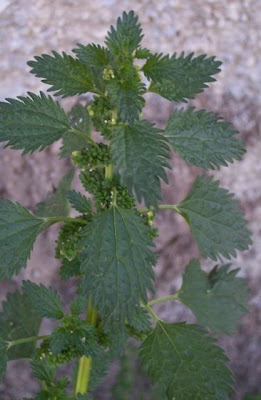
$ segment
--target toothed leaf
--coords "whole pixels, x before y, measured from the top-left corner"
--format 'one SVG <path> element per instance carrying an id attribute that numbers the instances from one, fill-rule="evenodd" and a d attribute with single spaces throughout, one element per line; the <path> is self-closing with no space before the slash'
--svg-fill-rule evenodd
<path id="1" fill-rule="evenodd" d="M 113 54 L 118 55 L 131 55 L 133 51 L 137 48 L 143 37 L 141 28 L 138 22 L 138 18 L 133 11 L 128 12 L 130 13 L 123 12 L 122 18 L 118 17 L 116 29 L 112 26 L 110 31 L 109 31 L 105 42 L 108 47 Z"/>
<path id="2" fill-rule="evenodd" d="M 99 70 L 99 69 L 103 69 L 109 64 L 110 60 L 110 55 L 109 50 L 99 45 L 93 44 L 93 43 L 86 46 L 85 46 L 81 44 L 77 44 L 79 48 L 75 48 L 73 51 L 77 56 L 80 61 L 88 66 L 88 67 Z"/>
<path id="3" fill-rule="evenodd" d="M 140 59 L 146 59 L 152 56 L 152 53 L 146 48 L 139 47 L 136 51 L 135 54 L 135 58 Z"/>
<path id="4" fill-rule="evenodd" d="M 1 380 L 3 376 L 6 371 L 8 359 L 7 354 L 7 344 L 0 336 L 0 378 Z"/>
<path id="5" fill-rule="evenodd" d="M 72 128 L 73 128 L 83 133 L 87 138 L 91 136 L 92 125 L 88 110 L 86 106 L 85 107 L 79 104 L 78 104 L 73 107 L 68 115 L 69 120 Z M 62 140 L 62 145 L 60 149 L 60 157 L 63 158 L 70 156 L 74 152 L 72 151 L 77 151 L 87 147 L 88 144 L 85 138 L 76 134 L 72 132 L 68 132 L 63 135 Z"/>
<path id="6" fill-rule="evenodd" d="M 117 81 L 117 79 L 110 80 L 107 86 L 112 106 L 116 107 L 119 118 L 123 121 L 133 125 L 135 121 L 139 119 L 139 114 L 141 113 L 142 109 L 145 104 L 145 100 L 142 96 L 145 92 L 145 85 L 139 81 L 139 79 L 137 76 L 137 72 L 131 65 L 131 68 L 127 68 L 127 72 L 122 70 L 120 72 L 121 77 Z"/>
<path id="7" fill-rule="evenodd" d="M 116 128 L 111 141 L 111 151 L 113 163 L 120 172 L 122 184 L 128 187 L 129 190 L 135 192 L 139 203 L 144 199 L 147 206 L 157 206 L 157 201 L 161 199 L 160 188 L 160 178 L 167 182 L 167 176 L 164 168 L 169 167 L 167 160 L 169 158 L 168 149 L 168 145 L 160 130 L 156 128 L 151 124 L 145 121 L 141 121 L 136 123 L 133 127 L 123 125 Z"/>
<path id="8" fill-rule="evenodd" d="M 227 163 L 236 160 L 240 160 L 245 151 L 243 143 L 233 136 L 238 132 L 233 129 L 230 123 L 225 122 L 218 116 L 213 113 L 202 110 L 196 112 L 191 107 L 188 109 L 175 111 L 171 116 L 167 125 L 165 135 L 173 147 L 188 164 L 193 164 L 201 168 L 210 169 L 221 166 L 227 166 Z"/>
<path id="9" fill-rule="evenodd" d="M 229 270 L 230 265 L 224 265 L 218 269 L 216 267 L 211 271 L 209 275 L 200 269 L 200 264 L 198 260 L 192 260 L 187 267 L 183 277 L 183 283 L 178 295 L 179 300 L 191 309 L 200 324 L 208 328 L 212 331 L 218 333 L 232 334 L 235 332 L 240 319 L 247 311 L 248 289 L 246 282 L 243 278 L 236 277 L 238 270 Z"/>
<path id="10" fill-rule="evenodd" d="M 60 319 L 64 317 L 62 304 L 59 296 L 57 292 L 50 288 L 48 288 L 43 285 L 42 284 L 38 285 L 30 281 L 23 281 L 23 288 L 24 292 L 31 302 L 32 306 L 40 317 L 45 317 L 49 318 Z"/>
<path id="11" fill-rule="evenodd" d="M 250 238 L 250 233 L 246 226 L 246 222 L 243 216 L 243 212 L 238 209 L 238 202 L 234 199 L 233 195 L 226 190 L 218 186 L 219 182 L 214 180 L 210 177 L 204 177 L 202 176 L 197 178 L 192 189 L 187 196 L 178 206 L 179 212 L 187 221 L 201 253 L 205 257 L 209 257 L 216 261 L 218 257 L 222 256 L 228 259 L 232 256 L 236 256 L 236 250 L 246 250 L 252 242 Z"/>
<path id="12" fill-rule="evenodd" d="M 27 260 L 30 258 L 30 254 L 35 241 L 38 234 L 45 224 L 44 220 L 36 217 L 18 203 L 13 203 L 8 200 L 4 201 L 0 199 L 0 278 L 11 278 L 13 274 L 18 274 L 23 267 L 26 267 Z"/>
<path id="13" fill-rule="evenodd" d="M 71 187 L 71 185 L 74 175 L 74 170 L 71 169 L 66 175 L 62 178 L 57 187 L 45 200 L 41 202 L 36 205 L 37 208 L 35 214 L 40 217 L 67 217 L 70 213 L 70 207 L 69 202 L 67 198 L 67 195 Z"/>
<path id="14" fill-rule="evenodd" d="M 162 75 L 159 68 L 157 71 L 157 81 L 152 81 L 148 90 L 154 92 L 171 101 L 179 102 L 181 101 L 186 102 L 186 99 L 194 98 L 194 95 L 201 92 L 209 86 L 205 84 L 216 80 L 211 77 L 220 71 L 219 67 L 221 63 L 215 60 L 215 57 L 206 58 L 206 55 L 201 55 L 197 57 L 193 57 L 193 53 L 185 57 L 183 52 L 179 57 L 175 54 L 170 58 L 173 72 L 171 77 L 165 80 L 164 73 L 164 68 L 162 68 Z M 149 70 L 146 71 L 147 75 L 149 74 Z M 156 70 L 155 65 L 153 70 Z M 153 75 L 155 77 L 155 71 Z"/>
<path id="15" fill-rule="evenodd" d="M 174 74 L 175 74 L 176 64 L 176 59 L 173 57 L 169 57 L 169 55 L 158 54 L 154 54 L 149 57 L 146 62 L 142 68 L 142 70 L 147 78 L 154 81 L 154 82 L 158 82 L 162 83 L 163 80 L 171 80 Z"/>
<path id="16" fill-rule="evenodd" d="M 90 200 L 85 196 L 79 192 L 74 191 L 76 190 L 70 190 L 68 194 L 68 198 L 71 205 L 74 209 L 81 213 L 88 213 L 92 212 L 92 204 Z"/>
<path id="17" fill-rule="evenodd" d="M 60 278 L 66 280 L 76 276 L 80 276 L 80 263 L 78 259 L 79 258 L 76 258 L 70 261 L 68 259 L 64 258 L 62 261 L 62 263 L 60 269 Z"/>
<path id="18" fill-rule="evenodd" d="M 53 50 L 53 56 L 45 54 L 35 57 L 35 61 L 29 61 L 28 64 L 33 70 L 29 71 L 37 77 L 42 78 L 42 82 L 52 86 L 47 91 L 54 91 L 56 96 L 60 95 L 63 97 L 73 96 L 79 94 L 90 92 L 96 93 L 94 85 L 92 71 L 86 65 L 63 52 L 62 56 Z"/>
<path id="19" fill-rule="evenodd" d="M 215 340 L 205 335 L 207 333 L 193 325 L 187 325 L 184 323 L 175 323 L 169 324 L 159 321 L 156 326 L 155 330 L 151 333 L 142 345 L 140 350 L 140 354 L 144 368 L 154 383 L 158 383 L 169 400 L 229 400 L 228 395 L 233 392 L 232 386 L 233 380 L 231 373 L 225 365 L 227 358 L 222 350 L 214 344 Z"/>
<path id="20" fill-rule="evenodd" d="M 101 383 L 102 379 L 107 375 L 109 367 L 109 357 L 107 353 L 106 353 L 101 357 L 97 357 L 93 359 L 91 373 L 90 372 L 90 377 L 89 392 L 93 392 L 97 386 Z"/>
<path id="21" fill-rule="evenodd" d="M 122 327 L 126 319 L 130 318 L 135 311 L 138 305 L 140 300 L 146 302 L 147 298 L 147 290 L 153 290 L 152 281 L 154 277 L 152 266 L 155 264 L 155 257 L 149 247 L 154 245 L 148 235 L 149 230 L 141 218 L 133 211 L 113 207 L 108 210 L 98 215 L 93 220 L 86 228 L 84 234 L 84 250 L 81 256 L 81 270 L 83 274 L 83 284 L 84 290 L 92 296 L 93 305 L 98 307 L 104 325 L 108 326 L 108 324 L 118 327 Z"/>
<path id="22" fill-rule="evenodd" d="M 70 339 L 69 334 L 64 327 L 56 327 L 52 332 L 51 336 L 50 337 L 50 346 L 51 352 L 55 355 L 62 352 L 62 350 L 65 350 L 70 344 Z"/>
<path id="23" fill-rule="evenodd" d="M 43 149 L 59 139 L 70 129 L 70 124 L 67 116 L 59 104 L 53 100 L 50 96 L 45 96 L 41 91 L 40 96 L 28 92 L 28 97 L 18 97 L 19 100 L 6 98 L 7 102 L 0 102 L 0 142 L 7 142 L 6 146 L 10 146 L 13 149 L 22 149 L 24 154 Z"/>
<path id="24" fill-rule="evenodd" d="M 73 315 L 77 315 L 81 314 L 84 310 L 86 310 L 87 303 L 87 299 L 86 296 L 77 295 L 73 300 L 70 305 L 70 310 Z"/>
<path id="25" fill-rule="evenodd" d="M 140 308 L 137 308 L 135 313 L 133 313 L 133 314 L 129 321 L 129 326 L 135 330 L 136 332 L 143 333 L 147 333 L 150 331 L 151 327 L 150 317 L 147 311 L 147 310 L 142 307 L 138 307 Z"/>
<path id="26" fill-rule="evenodd" d="M 3 310 L 0 314 L 0 337 L 5 341 L 11 342 L 18 339 L 24 339 L 30 337 L 37 336 L 40 328 L 41 319 L 36 313 L 26 295 L 16 291 L 12 293 L 8 293 L 6 299 L 3 303 Z M 18 344 L 10 348 L 7 353 L 8 360 L 12 360 L 31 357 L 35 348 L 35 341 L 19 344 Z"/>
<path id="27" fill-rule="evenodd" d="M 49 365 L 47 361 L 45 360 L 40 361 L 36 360 L 32 360 L 30 363 L 33 375 L 35 378 L 48 384 L 52 384 L 54 380 L 55 376 L 55 367 Z"/>

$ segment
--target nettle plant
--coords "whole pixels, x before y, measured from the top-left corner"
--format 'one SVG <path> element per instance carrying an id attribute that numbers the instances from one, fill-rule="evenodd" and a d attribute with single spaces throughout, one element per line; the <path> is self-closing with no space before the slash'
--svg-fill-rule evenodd
<path id="1" fill-rule="evenodd" d="M 245 151 L 232 126 L 211 112 L 190 108 L 173 111 L 163 131 L 141 117 L 146 93 L 153 92 L 173 102 L 184 102 L 203 90 L 219 71 L 220 63 L 214 57 L 154 54 L 140 45 L 143 35 L 136 15 L 131 11 L 122 15 L 108 33 L 104 47 L 94 44 L 80 45 L 74 51 L 76 59 L 64 53 L 38 56 L 28 63 L 32 73 L 51 86 L 48 90 L 64 97 L 90 92 L 94 94 L 91 104 L 75 105 L 68 115 L 50 96 L 30 94 L 0 103 L 0 140 L 13 149 L 22 149 L 24 154 L 40 151 L 62 138 L 60 157 L 71 157 L 73 164 L 80 169 L 80 179 L 86 192 L 92 194 L 92 199 L 70 188 L 74 174 L 74 168 L 67 173 L 54 192 L 31 213 L 21 205 L 7 200 L 0 200 L 0 277 L 7 280 L 25 267 L 37 235 L 55 223 L 62 223 L 56 245 L 56 257 L 61 260 L 60 279 L 79 278 L 78 290 L 70 305 L 70 312 L 65 312 L 59 294 L 53 289 L 24 280 L 22 290 L 8 294 L 0 316 L 0 374 L 4 375 L 8 360 L 29 359 L 34 377 L 41 382 L 42 388 L 34 399 L 91 399 L 93 391 L 107 370 L 111 359 L 124 350 L 128 337 L 135 338 L 140 344 L 139 356 L 144 369 L 157 389 L 158 398 L 177 400 L 225 400 L 233 390 L 233 376 L 226 365 L 227 357 L 209 333 L 232 334 L 246 309 L 248 290 L 245 282 L 229 264 L 216 266 L 208 274 L 201 269 L 199 260 L 193 259 L 186 268 L 180 290 L 174 294 L 148 301 L 148 292 L 154 293 L 154 271 L 156 256 L 153 250 L 157 230 L 153 226 L 154 214 L 168 208 L 184 217 L 203 257 L 221 261 L 236 255 L 236 250 L 246 250 L 251 242 L 245 219 L 234 197 L 209 176 L 199 176 L 185 199 L 177 205 L 161 205 L 161 179 L 166 182 L 171 148 L 179 153 L 187 163 L 206 169 L 212 169 L 240 159 Z M 191 309 L 200 326 L 183 322 L 171 323 L 162 320 L 152 308 L 156 303 L 177 300 Z M 70 361 L 75 363 L 74 378 L 56 377 L 57 368 Z M 42 317 L 58 321 L 50 335 L 38 336 Z M 94 141 L 91 135 L 92 126 L 102 135 L 99 142 Z M 69 218 L 70 205 L 80 214 Z"/>

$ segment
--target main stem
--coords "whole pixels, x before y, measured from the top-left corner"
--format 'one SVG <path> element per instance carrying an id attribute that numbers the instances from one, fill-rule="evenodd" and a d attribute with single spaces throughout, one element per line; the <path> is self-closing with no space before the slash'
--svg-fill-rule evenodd
<path id="1" fill-rule="evenodd" d="M 92 365 L 92 358 L 90 357 L 82 356 L 80 359 L 79 364 L 76 382 L 75 389 L 75 395 L 79 394 L 78 393 L 82 394 L 86 394 L 88 391 L 90 376 Z M 86 321 L 89 323 L 94 326 L 95 326 L 97 319 L 97 309 L 94 309 L 91 304 L 91 298 L 89 298 L 88 305 Z"/>
<path id="2" fill-rule="evenodd" d="M 75 395 L 79 394 L 86 394 L 88 391 L 90 377 L 92 365 L 92 358 L 90 357 L 82 356 L 80 359 L 79 364 L 76 382 L 75 389 Z M 97 319 L 97 309 L 94 309 L 91 304 L 91 298 L 89 298 L 88 305 L 86 321 L 95 326 Z M 105 167 L 105 176 L 107 180 L 112 180 L 113 176 L 113 163 Z M 116 197 L 115 193 L 113 197 Z"/>

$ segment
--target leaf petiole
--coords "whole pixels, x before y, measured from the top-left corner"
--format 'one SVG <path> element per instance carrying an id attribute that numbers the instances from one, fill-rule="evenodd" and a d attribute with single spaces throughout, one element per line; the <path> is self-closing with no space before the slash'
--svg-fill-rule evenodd
<path id="1" fill-rule="evenodd" d="M 143 306 L 144 307 L 148 310 L 149 313 L 156 322 L 161 321 L 161 320 L 158 316 L 151 308 L 148 304 Z"/>
<path id="2" fill-rule="evenodd" d="M 177 205 L 165 204 L 167 205 L 158 205 L 158 209 L 164 210 L 167 209 L 171 209 L 177 211 L 179 214 L 180 212 L 180 211 Z M 137 210 L 141 213 L 145 213 L 150 211 L 154 211 L 158 210 L 154 207 L 149 207 L 151 208 L 144 208 Z"/>
<path id="3" fill-rule="evenodd" d="M 87 141 L 93 145 L 97 147 L 99 147 L 97 143 L 83 132 L 80 131 L 71 127 L 69 131 L 70 132 L 71 132 L 83 138 Z"/>
<path id="4" fill-rule="evenodd" d="M 156 304 L 169 301 L 174 300 L 179 300 L 178 293 L 175 293 L 177 294 L 165 296 L 157 299 L 152 300 L 148 302 L 147 306 L 151 306 Z"/>
<path id="5" fill-rule="evenodd" d="M 52 224 L 60 222 L 70 222 L 75 223 L 86 224 L 89 222 L 84 219 L 79 218 L 65 217 L 47 217 L 42 219 L 47 223 L 51 223 Z"/>
<path id="6" fill-rule="evenodd" d="M 49 338 L 50 335 L 44 335 L 42 336 L 34 336 L 26 338 L 23 338 L 12 341 L 7 341 L 7 348 L 8 350 L 12 347 L 17 345 L 26 343 L 36 341 L 43 340 Z"/>

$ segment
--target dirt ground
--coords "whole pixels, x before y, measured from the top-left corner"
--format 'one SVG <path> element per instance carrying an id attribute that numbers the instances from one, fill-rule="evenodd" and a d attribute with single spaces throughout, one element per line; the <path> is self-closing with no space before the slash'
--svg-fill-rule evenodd
<path id="1" fill-rule="evenodd" d="M 249 227 L 253 233 L 253 245 L 249 251 L 241 253 L 233 261 L 233 266 L 242 268 L 240 274 L 248 280 L 251 292 L 249 306 L 250 312 L 243 320 L 237 334 L 232 337 L 220 337 L 219 341 L 231 359 L 231 368 L 235 374 L 237 395 L 234 399 L 241 400 L 246 392 L 261 392 L 261 296 L 261 160 L 260 106 L 261 102 L 261 61 L 260 57 L 261 43 L 261 0 L 131 0 L 98 0 L 94 1 L 84 0 L 0 0 L 0 99 L 22 95 L 29 91 L 38 92 L 47 88 L 39 80 L 30 74 L 26 62 L 36 55 L 48 53 L 52 50 L 69 52 L 79 42 L 86 44 L 90 42 L 101 43 L 110 24 L 114 23 L 123 10 L 134 9 L 139 15 L 145 34 L 144 45 L 158 52 L 191 52 L 215 55 L 224 63 L 216 83 L 190 103 L 196 107 L 214 111 L 233 123 L 238 130 L 247 147 L 247 152 L 242 161 L 211 173 L 228 189 L 236 194 L 249 222 Z M 68 161 L 62 161 L 58 159 L 59 142 L 44 151 L 21 158 L 19 152 L 0 147 L 0 197 L 19 202 L 30 209 L 48 193 L 59 180 L 68 166 Z M 184 221 L 173 212 L 163 211 L 157 218 L 160 235 L 157 245 L 159 260 L 156 270 L 158 295 L 167 295 L 180 287 L 182 272 L 190 259 L 198 254 L 197 248 Z M 4 299 L 7 292 L 19 287 L 22 279 L 29 279 L 51 285 L 64 292 L 65 301 L 73 293 L 74 285 L 60 283 L 57 278 L 58 261 L 54 259 L 54 242 L 58 229 L 54 227 L 38 239 L 27 268 L 11 281 L 0 282 L 0 300 Z M 175 203 L 183 199 L 191 186 L 196 175 L 202 173 L 200 169 L 188 167 L 178 156 L 173 154 L 173 169 L 169 174 L 169 185 L 163 185 L 164 203 Z M 7 374 L 0 386 L 0 398 L 4 400 L 19 400 L 24 396 L 30 396 L 36 389 L 22 363 L 10 363 Z M 150 94 L 144 116 L 163 128 L 173 106 L 168 102 Z M 158 312 L 169 321 L 194 320 L 189 311 L 177 304 L 173 310 L 173 304 L 160 305 Z M 61 100 L 62 105 L 68 110 L 76 98 Z M 97 392 L 97 400 L 112 400 L 103 391 Z M 205 269 L 213 265 L 208 260 L 202 260 Z M 74 186 L 79 188 L 79 182 L 75 179 Z M 47 324 L 42 329 L 49 329 Z"/>

